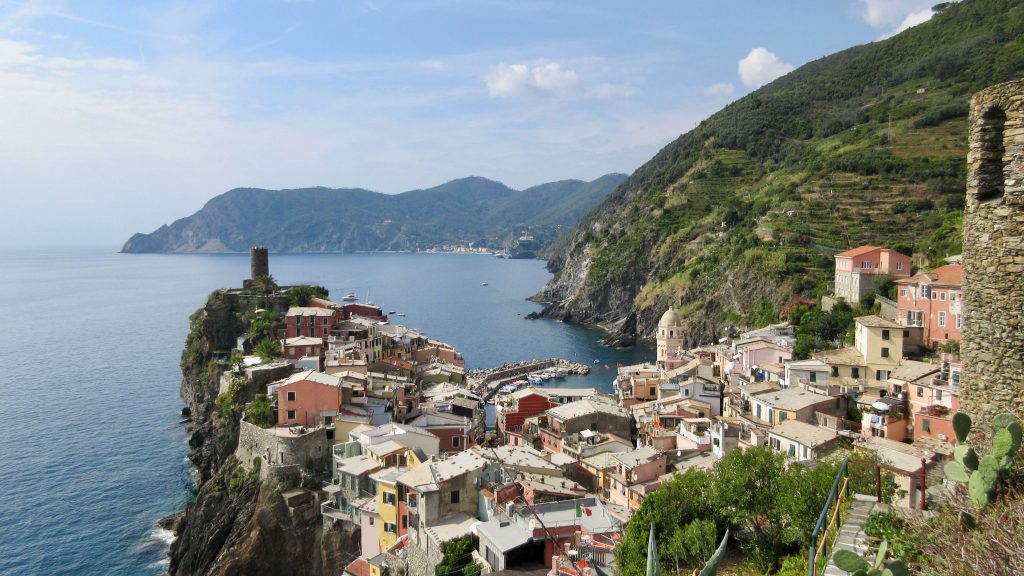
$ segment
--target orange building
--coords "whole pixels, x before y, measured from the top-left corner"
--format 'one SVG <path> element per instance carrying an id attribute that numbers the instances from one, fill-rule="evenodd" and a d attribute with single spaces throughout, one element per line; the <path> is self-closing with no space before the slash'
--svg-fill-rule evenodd
<path id="1" fill-rule="evenodd" d="M 310 370 L 295 374 L 281 383 L 277 390 L 278 400 L 278 425 L 299 425 L 303 426 L 332 425 L 341 404 L 342 396 L 342 381 L 339 377 Z"/>
<path id="2" fill-rule="evenodd" d="M 946 265 L 897 282 L 898 289 L 897 298 L 900 322 L 907 326 L 922 327 L 922 341 L 931 344 L 940 344 L 950 340 L 957 341 L 961 340 L 961 325 L 963 296 L 962 287 L 963 272 L 961 265 Z"/>

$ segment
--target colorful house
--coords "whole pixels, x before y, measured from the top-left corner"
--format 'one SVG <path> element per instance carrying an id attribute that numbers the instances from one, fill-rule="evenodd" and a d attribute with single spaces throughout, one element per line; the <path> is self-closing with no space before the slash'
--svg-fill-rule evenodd
<path id="1" fill-rule="evenodd" d="M 900 321 L 902 325 L 922 328 L 922 341 L 933 345 L 960 340 L 963 311 L 963 299 L 962 284 L 963 274 L 961 265 L 951 264 L 934 269 L 897 282 L 897 301 Z"/>
<path id="2" fill-rule="evenodd" d="M 335 376 L 310 370 L 295 374 L 284 381 L 277 387 L 278 425 L 316 426 L 320 425 L 331 426 L 341 404 L 341 379 Z"/>
<path id="3" fill-rule="evenodd" d="M 835 255 L 835 274 L 834 295 L 854 303 L 859 302 L 862 297 L 874 289 L 877 277 L 882 274 L 887 274 L 897 278 L 905 278 L 910 276 L 912 264 L 911 257 L 890 249 L 874 246 L 861 246 Z"/>
<path id="4" fill-rule="evenodd" d="M 290 307 L 285 316 L 286 338 L 290 339 L 302 336 L 325 339 L 329 337 L 334 326 L 340 318 L 337 310 L 320 307 Z"/>

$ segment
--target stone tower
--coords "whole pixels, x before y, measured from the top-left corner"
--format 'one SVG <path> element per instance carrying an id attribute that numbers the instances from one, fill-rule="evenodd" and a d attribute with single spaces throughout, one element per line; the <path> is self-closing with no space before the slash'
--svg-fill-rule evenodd
<path id="1" fill-rule="evenodd" d="M 991 86 L 973 96 L 971 103 L 966 206 L 964 214 L 963 262 L 964 274 L 964 318 L 961 354 L 963 362 L 961 400 L 961 409 L 985 427 L 994 415 L 1006 410 L 1024 418 L 1024 264 L 1024 79 Z"/>
<path id="2" fill-rule="evenodd" d="M 659 320 L 656 341 L 657 341 L 656 360 L 659 367 L 670 370 L 682 364 L 678 356 L 678 351 L 684 349 L 684 342 L 682 324 L 680 319 L 674 308 L 670 307 Z"/>
<path id="3" fill-rule="evenodd" d="M 265 247 L 252 247 L 250 251 L 250 279 L 255 279 L 261 276 L 270 276 L 269 269 L 268 249 Z"/>

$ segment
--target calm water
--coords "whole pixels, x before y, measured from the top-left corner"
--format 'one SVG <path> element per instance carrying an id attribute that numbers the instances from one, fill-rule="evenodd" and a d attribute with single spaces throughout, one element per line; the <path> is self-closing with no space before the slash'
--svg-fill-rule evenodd
<path id="1" fill-rule="evenodd" d="M 0 337 L 0 417 L 4 430 L 0 453 L 0 574 L 162 574 L 168 535 L 156 529 L 155 520 L 182 507 L 191 494 L 185 430 L 178 422 L 179 357 L 190 313 L 203 304 L 207 294 L 216 288 L 238 286 L 248 274 L 248 257 L 243 255 L 120 255 L 113 248 L 0 251 L 0 295 L 8 325 Z M 321 283 L 337 298 L 352 291 L 406 317 L 393 319 L 454 345 L 465 355 L 468 367 L 487 367 L 511 361 L 557 356 L 600 365 L 590 376 L 565 380 L 563 386 L 596 386 L 609 391 L 615 364 L 654 359 L 649 349 L 612 350 L 600 346 L 600 332 L 551 321 L 528 321 L 522 317 L 540 307 L 524 300 L 550 278 L 540 261 L 508 260 L 479 255 L 411 254 L 369 254 L 365 255 L 271 255 L 271 272 L 280 283 Z"/>

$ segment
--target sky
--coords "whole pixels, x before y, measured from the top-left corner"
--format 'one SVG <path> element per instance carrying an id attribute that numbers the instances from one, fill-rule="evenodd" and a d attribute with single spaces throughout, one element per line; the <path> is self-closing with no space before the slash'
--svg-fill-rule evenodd
<path id="1" fill-rule="evenodd" d="M 173 1 L 0 0 L 0 246 L 121 245 L 133 232 L 149 232 L 195 212 L 209 199 L 232 188 L 359 187 L 386 193 L 428 188 L 463 176 L 484 176 L 518 189 L 561 179 L 591 180 L 609 172 L 632 173 L 661 148 L 728 103 L 803 64 L 851 46 L 881 39 L 928 19 L 935 0 L 714 0 L 649 0 L 644 2 L 525 0 L 305 0 Z"/>

